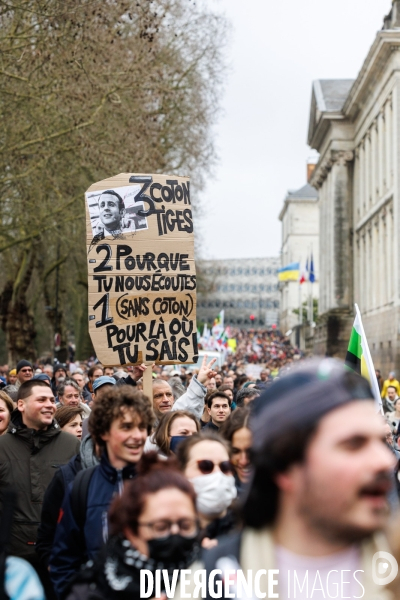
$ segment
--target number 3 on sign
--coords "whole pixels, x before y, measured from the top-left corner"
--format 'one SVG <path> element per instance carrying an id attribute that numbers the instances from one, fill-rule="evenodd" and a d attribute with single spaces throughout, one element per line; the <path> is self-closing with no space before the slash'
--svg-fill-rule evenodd
<path id="1" fill-rule="evenodd" d="M 96 322 L 96 328 L 98 328 L 108 324 L 113 323 L 113 317 L 108 317 L 109 305 L 109 293 L 105 293 L 93 307 L 93 311 L 102 306 L 101 320 Z"/>

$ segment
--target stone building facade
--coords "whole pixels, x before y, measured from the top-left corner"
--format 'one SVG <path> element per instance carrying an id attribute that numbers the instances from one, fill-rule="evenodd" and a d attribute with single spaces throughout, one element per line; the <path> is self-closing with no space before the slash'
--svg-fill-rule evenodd
<path id="1" fill-rule="evenodd" d="M 316 275 L 316 281 L 312 286 L 307 283 L 300 285 L 297 281 L 280 282 L 281 300 L 280 325 L 283 332 L 293 329 L 299 322 L 299 315 L 294 313 L 294 309 L 298 310 L 300 303 L 306 302 L 308 297 L 312 293 L 313 298 L 318 299 L 319 293 L 318 275 L 319 271 L 319 216 L 318 191 L 308 184 L 295 191 L 289 191 L 285 199 L 279 218 L 282 223 L 282 240 L 281 263 L 282 267 L 294 262 L 299 262 L 303 270 L 312 252 L 314 263 L 314 271 Z"/>
<path id="2" fill-rule="evenodd" d="M 321 324 L 317 327 L 315 350 L 321 354 L 344 356 L 354 316 L 354 301 L 359 305 L 375 366 L 385 372 L 394 367 L 400 376 L 400 280 L 399 263 L 400 247 L 399 224 L 400 192 L 400 0 L 395 0 L 390 14 L 385 18 L 383 30 L 379 31 L 356 80 L 322 80 L 314 82 L 310 114 L 308 144 L 321 154 L 310 183 L 319 190 L 320 222 L 320 293 L 319 308 Z"/>
<path id="3" fill-rule="evenodd" d="M 280 296 L 277 283 L 277 271 L 281 265 L 279 257 L 266 258 L 213 260 L 202 262 L 202 269 L 211 284 L 211 290 L 206 294 L 197 294 L 197 318 L 210 326 L 221 310 L 225 310 L 225 324 L 241 328 L 260 327 L 269 327 L 273 325 L 279 326 L 279 316 Z M 250 320 L 250 315 L 254 316 L 254 322 Z"/>

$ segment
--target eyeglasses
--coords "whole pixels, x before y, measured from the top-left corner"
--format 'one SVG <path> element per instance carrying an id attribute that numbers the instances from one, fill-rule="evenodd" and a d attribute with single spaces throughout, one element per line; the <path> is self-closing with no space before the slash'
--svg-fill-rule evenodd
<path id="1" fill-rule="evenodd" d="M 176 521 L 172 521 L 168 519 L 158 520 L 150 522 L 138 522 L 138 526 L 144 526 L 149 527 L 152 532 L 158 537 L 166 537 L 170 533 L 173 526 L 176 525 L 180 533 L 185 537 L 189 537 L 193 535 L 198 532 L 199 526 L 199 521 L 194 518 L 183 518 Z"/>
<path id="2" fill-rule="evenodd" d="M 34 371 L 30 368 L 27 368 L 19 370 L 23 373 L 33 372 Z"/>
<path id="3" fill-rule="evenodd" d="M 213 471 L 216 464 L 220 469 L 223 474 L 228 475 L 233 473 L 233 469 L 231 464 L 228 460 L 218 463 L 214 463 L 214 461 L 206 459 L 198 460 L 197 463 L 199 469 L 202 474 L 211 474 Z"/>

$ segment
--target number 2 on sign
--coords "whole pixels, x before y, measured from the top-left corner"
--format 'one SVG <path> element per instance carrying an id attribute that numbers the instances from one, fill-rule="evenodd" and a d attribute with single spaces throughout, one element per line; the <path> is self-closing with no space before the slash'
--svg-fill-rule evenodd
<path id="1" fill-rule="evenodd" d="M 93 310 L 95 310 L 99 307 L 102 306 L 101 320 L 96 321 L 96 328 L 98 328 L 108 324 L 113 323 L 113 317 L 108 317 L 109 305 L 109 293 L 105 293 L 93 307 Z"/>

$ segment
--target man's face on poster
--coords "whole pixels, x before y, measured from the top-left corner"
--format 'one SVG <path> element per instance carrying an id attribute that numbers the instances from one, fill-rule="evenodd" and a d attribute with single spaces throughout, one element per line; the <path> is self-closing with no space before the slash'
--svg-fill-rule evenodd
<path id="1" fill-rule="evenodd" d="M 125 209 L 120 210 L 119 201 L 117 197 L 111 194 L 101 194 L 99 201 L 99 207 L 100 219 L 104 225 L 106 229 L 110 231 L 116 230 L 122 228 L 122 220 L 125 214 Z"/>

